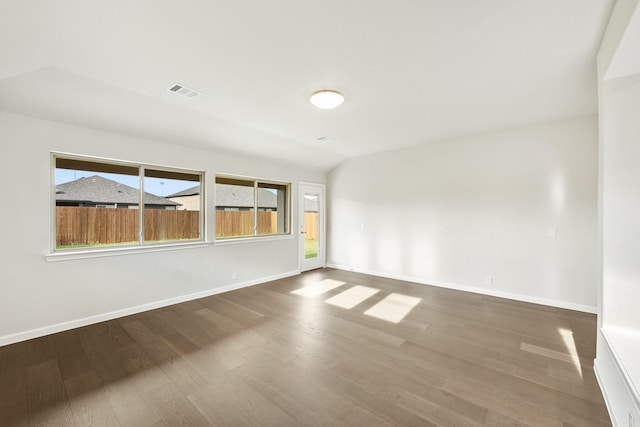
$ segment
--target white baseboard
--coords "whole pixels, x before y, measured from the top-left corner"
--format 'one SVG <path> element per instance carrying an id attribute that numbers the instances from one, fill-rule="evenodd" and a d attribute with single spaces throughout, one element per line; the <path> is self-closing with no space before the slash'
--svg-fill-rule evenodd
<path id="1" fill-rule="evenodd" d="M 511 293 L 472 286 L 438 281 L 425 280 L 421 278 L 403 275 L 382 272 L 364 269 L 359 269 L 336 264 L 327 263 L 327 267 L 348 271 L 352 271 L 365 274 L 399 280 L 457 290 L 502 298 L 544 305 L 554 307 L 595 314 L 597 313 L 597 307 L 543 298 L 520 294 Z"/>
<path id="2" fill-rule="evenodd" d="M 256 285 L 300 274 L 298 270 L 237 283 L 177 297 L 154 302 L 96 315 L 21 332 L 3 336 L 0 336 L 0 346 L 7 345 L 47 335 L 93 324 L 147 311 L 226 292 Z"/>

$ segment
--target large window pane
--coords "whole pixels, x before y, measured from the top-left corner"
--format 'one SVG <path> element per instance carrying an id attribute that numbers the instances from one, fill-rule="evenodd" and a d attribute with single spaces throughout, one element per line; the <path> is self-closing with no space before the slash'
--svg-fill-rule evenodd
<path id="1" fill-rule="evenodd" d="M 140 198 L 138 168 L 105 163 L 64 159 L 57 158 L 55 174 L 56 232 L 56 249 L 135 244 L 139 243 L 139 224 L 137 211 L 130 208 L 139 206 Z"/>
<path id="2" fill-rule="evenodd" d="M 254 210 L 255 201 L 254 182 L 243 180 L 216 177 L 216 238 L 232 238 L 254 236 Z"/>
<path id="3" fill-rule="evenodd" d="M 107 160 L 68 158 L 63 155 L 55 155 L 55 196 L 56 234 L 55 249 L 58 250 L 158 243 L 188 240 L 199 240 L 203 239 L 202 190 L 203 173 L 158 168 Z"/>
<path id="4" fill-rule="evenodd" d="M 289 202 L 289 184 L 279 183 L 268 183 L 250 179 L 222 177 L 216 177 L 216 239 L 247 237 L 286 234 L 290 233 Z"/>
<path id="5" fill-rule="evenodd" d="M 257 235 L 285 234 L 289 232 L 288 225 L 289 225 L 288 216 L 287 185 L 280 184 L 262 183 L 258 182 L 258 200 L 257 231 Z"/>
<path id="6" fill-rule="evenodd" d="M 199 174 L 192 174 L 150 169 L 145 169 L 144 186 L 144 243 L 157 243 L 161 242 L 200 239 L 201 234 L 200 225 L 200 216 L 202 192 Z"/>

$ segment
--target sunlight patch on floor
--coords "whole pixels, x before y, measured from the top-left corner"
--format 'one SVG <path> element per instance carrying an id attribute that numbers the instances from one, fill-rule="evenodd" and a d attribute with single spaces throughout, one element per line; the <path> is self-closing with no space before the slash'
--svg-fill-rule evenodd
<path id="1" fill-rule="evenodd" d="M 349 289 L 326 300 L 325 303 L 347 309 L 351 309 L 380 291 L 379 289 L 358 285 L 357 285 Z"/>
<path id="2" fill-rule="evenodd" d="M 422 299 L 401 294 L 396 293 L 392 293 L 366 311 L 364 314 L 370 316 L 383 320 L 395 323 L 399 323 L 401 321 L 410 313 L 412 309 L 420 303 Z"/>
<path id="3" fill-rule="evenodd" d="M 315 297 L 345 284 L 346 282 L 329 279 L 325 279 L 320 281 L 296 290 L 292 291 L 291 293 L 306 297 L 311 298 Z"/>
<path id="4" fill-rule="evenodd" d="M 562 361 L 571 364 L 576 368 L 577 372 L 581 379 L 583 378 L 581 365 L 575 344 L 573 340 L 573 335 L 571 331 L 563 332 L 568 330 L 559 327 L 559 332 L 567 348 L 568 353 L 566 353 L 543 347 L 522 342 L 520 346 L 520 350 L 546 357 Z"/>
<path id="5" fill-rule="evenodd" d="M 572 331 L 568 329 L 564 328 L 558 328 L 558 331 L 561 336 L 566 347 L 572 362 L 575 367 L 581 378 L 583 377 L 581 364 Z"/>

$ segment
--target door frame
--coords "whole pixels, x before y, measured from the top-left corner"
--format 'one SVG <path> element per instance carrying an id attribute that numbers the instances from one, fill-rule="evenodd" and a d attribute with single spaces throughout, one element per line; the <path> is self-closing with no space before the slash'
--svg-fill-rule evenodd
<path id="1" fill-rule="evenodd" d="M 298 238 L 298 268 L 300 272 L 311 270 L 317 268 L 326 268 L 326 184 L 307 182 L 298 182 L 298 226 L 296 231 Z M 319 254 L 318 252 L 319 263 L 311 268 L 307 268 L 303 270 L 304 254 L 304 197 L 305 187 L 314 187 L 319 191 L 318 213 L 319 217 L 318 224 L 318 234 Z"/>

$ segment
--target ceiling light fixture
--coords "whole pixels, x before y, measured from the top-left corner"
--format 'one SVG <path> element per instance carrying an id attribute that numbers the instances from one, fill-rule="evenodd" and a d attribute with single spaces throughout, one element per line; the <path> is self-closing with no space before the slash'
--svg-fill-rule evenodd
<path id="1" fill-rule="evenodd" d="M 326 136 L 324 136 L 316 138 L 316 141 L 321 142 L 333 142 L 333 138 L 332 140 L 331 138 Z"/>
<path id="2" fill-rule="evenodd" d="M 310 102 L 315 106 L 322 109 L 332 109 L 337 107 L 344 102 L 344 96 L 340 93 L 336 91 L 332 90 L 321 90 L 312 94 L 310 98 Z"/>

